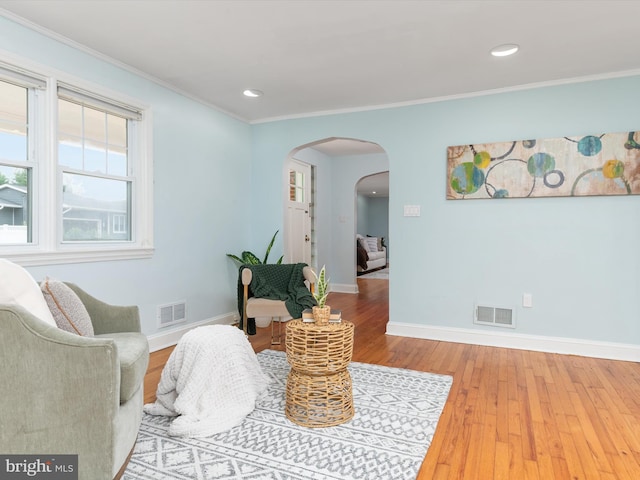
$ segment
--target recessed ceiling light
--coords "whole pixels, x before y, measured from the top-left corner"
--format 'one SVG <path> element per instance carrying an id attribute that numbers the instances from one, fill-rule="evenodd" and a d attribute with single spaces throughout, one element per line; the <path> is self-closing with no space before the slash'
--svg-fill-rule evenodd
<path id="1" fill-rule="evenodd" d="M 261 90 L 253 89 L 248 89 L 244 90 L 243 94 L 248 97 L 255 98 L 259 97 L 263 95 L 263 93 Z"/>
<path id="2" fill-rule="evenodd" d="M 377 192 L 376 191 L 372 191 L 372 194 L 376 194 Z"/>
<path id="3" fill-rule="evenodd" d="M 504 44 L 499 46 L 495 47 L 491 50 L 491 55 L 498 57 L 502 57 L 512 55 L 516 53 L 519 49 L 519 46 L 515 44 Z"/>

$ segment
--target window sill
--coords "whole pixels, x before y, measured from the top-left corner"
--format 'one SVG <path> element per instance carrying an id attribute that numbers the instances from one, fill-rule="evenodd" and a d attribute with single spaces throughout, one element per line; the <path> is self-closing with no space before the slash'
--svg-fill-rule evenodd
<path id="1" fill-rule="evenodd" d="M 154 251 L 154 247 L 149 248 L 139 248 L 104 250 L 105 249 L 97 250 L 51 251 L 25 252 L 9 254 L 3 254 L 2 257 L 7 259 L 22 266 L 33 266 L 80 263 L 142 259 L 152 258 Z"/>

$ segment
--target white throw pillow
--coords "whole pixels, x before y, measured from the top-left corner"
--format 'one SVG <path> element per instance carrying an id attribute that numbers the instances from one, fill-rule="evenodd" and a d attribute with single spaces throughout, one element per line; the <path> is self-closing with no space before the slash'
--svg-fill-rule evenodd
<path id="1" fill-rule="evenodd" d="M 82 336 L 93 337 L 94 331 L 90 316 L 84 305 L 76 293 L 69 287 L 61 281 L 47 277 L 40 285 L 42 292 L 55 321 L 59 328 L 68 332 Z"/>
<path id="2" fill-rule="evenodd" d="M 25 269 L 18 265 L 5 259 L 0 259 L 0 304 L 17 305 L 22 307 L 43 321 L 55 327 L 56 324 L 50 312 L 46 302 L 37 283 L 33 278 Z"/>
<path id="3" fill-rule="evenodd" d="M 368 252 L 377 252 L 378 250 L 378 241 L 377 237 L 367 237 L 366 240 L 367 245 L 368 243 L 369 248 Z"/>
<path id="4" fill-rule="evenodd" d="M 368 243 L 364 237 L 358 237 L 357 240 L 364 250 L 368 253 L 371 251 Z"/>

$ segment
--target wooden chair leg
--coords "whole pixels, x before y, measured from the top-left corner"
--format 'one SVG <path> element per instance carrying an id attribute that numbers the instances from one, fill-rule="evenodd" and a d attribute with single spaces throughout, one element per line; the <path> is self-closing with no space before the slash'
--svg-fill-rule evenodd
<path id="1" fill-rule="evenodd" d="M 274 317 L 272 317 L 271 326 L 272 331 L 271 334 L 271 345 L 280 345 L 281 343 L 281 325 L 282 323 L 280 317 Z M 278 331 L 277 342 L 274 331 L 274 327 L 275 319 L 277 318 L 278 320 Z"/>
<path id="2" fill-rule="evenodd" d="M 246 335 L 244 336 L 248 336 L 247 330 L 247 326 L 248 320 L 246 311 L 247 307 L 248 297 L 248 285 L 245 284 L 243 287 L 243 300 L 242 323 L 242 329 Z"/>

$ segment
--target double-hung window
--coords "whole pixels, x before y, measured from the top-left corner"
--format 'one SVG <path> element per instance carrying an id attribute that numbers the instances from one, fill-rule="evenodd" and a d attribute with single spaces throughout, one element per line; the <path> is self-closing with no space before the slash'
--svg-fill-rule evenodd
<path id="1" fill-rule="evenodd" d="M 38 264 L 147 257 L 152 254 L 152 182 L 148 110 L 77 82 L 46 75 L 26 74 L 24 70 L 0 66 L 0 257 L 15 258 L 25 264 Z"/>
<path id="2" fill-rule="evenodd" d="M 68 87 L 58 86 L 58 163 L 62 176 L 62 242 L 99 242 L 132 241 L 131 225 L 132 201 L 135 179 L 131 173 L 128 144 L 133 139 L 129 132 L 130 127 L 141 119 L 141 113 L 129 108 L 106 102 Z"/>
<path id="3" fill-rule="evenodd" d="M 46 84 L 44 79 L 0 66 L 0 246 L 15 245 L 28 245 L 34 243 L 34 224 L 33 220 L 34 186 L 38 171 L 38 163 L 36 154 L 39 135 L 36 126 L 37 112 L 41 109 L 43 94 Z"/>

